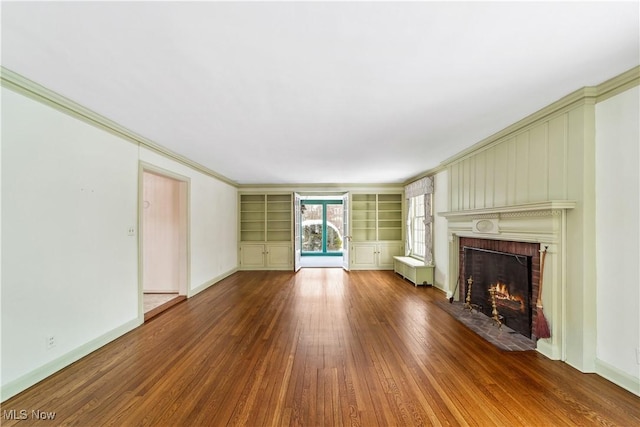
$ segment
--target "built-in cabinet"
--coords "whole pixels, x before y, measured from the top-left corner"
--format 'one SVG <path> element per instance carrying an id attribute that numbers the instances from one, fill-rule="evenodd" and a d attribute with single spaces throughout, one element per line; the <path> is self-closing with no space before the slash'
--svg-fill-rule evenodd
<path id="1" fill-rule="evenodd" d="M 240 242 L 239 246 L 240 254 L 240 270 L 270 269 L 288 270 L 293 268 L 293 218 L 292 193 L 285 194 L 240 194 L 239 201 L 240 222 L 239 226 Z"/>
<path id="2" fill-rule="evenodd" d="M 263 244 L 247 243 L 240 243 L 240 266 L 243 270 L 266 269 L 280 269 L 287 270 L 292 268 L 291 245 L 287 243 L 268 243 Z"/>
<path id="3" fill-rule="evenodd" d="M 261 269 L 284 270 L 293 269 L 293 195 L 289 193 L 240 193 L 239 198 L 239 269 L 244 270 L 256 270 Z M 351 235 L 350 250 L 350 268 L 356 270 L 387 269 L 391 271 L 394 267 L 394 256 L 404 255 L 403 200 L 402 192 L 394 193 L 352 193 L 350 200 Z"/>
<path id="4" fill-rule="evenodd" d="M 356 193 L 351 195 L 351 223 L 350 268 L 355 270 L 362 269 L 394 269 L 394 256 L 403 254 L 404 249 L 403 236 L 403 194 L 399 193 L 383 193 L 361 194 Z"/>
<path id="5" fill-rule="evenodd" d="M 357 243 L 353 242 L 352 245 L 351 260 L 353 269 L 388 269 L 390 270 L 394 268 L 394 256 L 398 255 L 403 253 L 403 243 L 399 242 Z"/>

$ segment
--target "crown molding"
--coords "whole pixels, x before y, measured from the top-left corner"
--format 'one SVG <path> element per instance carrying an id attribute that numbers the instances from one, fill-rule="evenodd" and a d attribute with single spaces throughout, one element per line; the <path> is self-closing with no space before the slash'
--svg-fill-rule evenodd
<path id="1" fill-rule="evenodd" d="M 457 154 L 443 161 L 440 166 L 445 167 L 458 162 L 474 154 L 482 149 L 488 148 L 506 138 L 521 132 L 534 125 L 542 119 L 548 119 L 566 112 L 580 105 L 593 105 L 625 91 L 640 84 L 640 65 L 625 72 L 596 86 L 584 87 L 575 91 L 553 103 L 522 119 L 496 133 L 461 151 Z"/>
<path id="2" fill-rule="evenodd" d="M 410 178 L 403 183 L 403 186 L 405 186 L 420 179 L 431 176 L 433 176 L 447 169 L 446 165 L 442 164 L 439 165 L 433 168 L 429 169 L 424 172 L 420 174 Z"/>
<path id="3" fill-rule="evenodd" d="M 404 188 L 404 184 L 374 183 L 375 184 L 360 183 L 356 184 L 352 183 L 307 184 L 237 184 L 238 189 L 243 192 L 258 191 L 283 191 L 311 193 L 322 194 L 322 193 L 335 194 L 348 192 L 367 191 L 402 191 Z"/>
<path id="4" fill-rule="evenodd" d="M 521 132 L 534 125 L 542 119 L 548 119 L 552 117 L 566 112 L 578 106 L 588 103 L 596 104 L 597 90 L 595 87 L 586 87 L 575 91 L 542 109 L 520 120 L 498 132 L 461 151 L 457 154 L 443 161 L 440 166 L 447 167 L 468 157 L 483 149 L 488 148 L 493 145 L 506 138 Z"/>
<path id="5" fill-rule="evenodd" d="M 213 178 L 235 187 L 239 186 L 236 182 L 186 157 L 164 147 L 77 103 L 0 65 L 0 82 L 1 86 L 51 107 L 57 110 L 133 143 L 137 144 Z"/>
<path id="6" fill-rule="evenodd" d="M 578 105 L 601 102 L 640 84 L 640 66 L 635 67 L 594 87 L 587 87 L 577 90 L 555 102 L 473 145 L 440 163 L 437 167 L 432 168 L 399 184 L 339 184 L 240 184 L 190 159 L 164 147 L 67 98 L 52 91 L 0 65 L 0 82 L 2 86 L 56 109 L 62 112 L 131 142 L 140 145 L 202 173 L 242 190 L 253 189 L 281 189 L 325 191 L 339 189 L 349 191 L 363 190 L 380 188 L 389 189 L 401 188 L 419 179 L 436 174 L 446 169 L 450 165 L 496 143 L 503 138 L 521 131 L 542 119 L 566 112 Z"/>
<path id="7" fill-rule="evenodd" d="M 597 86 L 597 102 L 601 102 L 636 86 L 640 85 L 640 66 L 637 66 L 627 71 L 602 83 Z"/>

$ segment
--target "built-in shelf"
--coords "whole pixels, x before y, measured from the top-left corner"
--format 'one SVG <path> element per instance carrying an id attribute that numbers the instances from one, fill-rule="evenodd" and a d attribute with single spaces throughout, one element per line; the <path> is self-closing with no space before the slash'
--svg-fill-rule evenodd
<path id="1" fill-rule="evenodd" d="M 353 194 L 351 202 L 351 230 L 354 241 L 370 242 L 371 241 L 397 241 L 402 240 L 402 229 L 403 217 L 402 210 L 403 202 L 401 193 L 393 193 L 389 194 Z"/>
<path id="2" fill-rule="evenodd" d="M 293 233 L 293 209 L 291 193 L 269 194 L 240 194 L 240 219 L 239 223 L 240 231 L 240 270 L 270 269 L 289 270 L 293 265 L 293 245 L 292 241 Z"/>

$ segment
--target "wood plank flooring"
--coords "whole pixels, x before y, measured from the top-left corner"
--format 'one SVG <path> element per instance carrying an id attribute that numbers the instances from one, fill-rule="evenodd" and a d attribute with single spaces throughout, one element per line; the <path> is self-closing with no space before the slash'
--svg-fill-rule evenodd
<path id="1" fill-rule="evenodd" d="M 392 272 L 365 271 L 348 273 L 338 269 L 304 269 L 299 272 L 239 272 L 161 315 L 3 404 L 1 411 L 28 410 L 30 419 L 20 422 L 4 418 L 1 425 L 154 426 L 285 426 L 289 425 L 334 426 L 458 425 L 487 426 L 640 425 L 640 398 L 593 374 L 583 374 L 561 362 L 551 361 L 535 352 L 502 352 L 482 339 L 435 305 L 433 300 L 446 298 L 438 289 L 413 286 Z M 54 423 L 31 418 L 31 410 L 56 412 Z"/>

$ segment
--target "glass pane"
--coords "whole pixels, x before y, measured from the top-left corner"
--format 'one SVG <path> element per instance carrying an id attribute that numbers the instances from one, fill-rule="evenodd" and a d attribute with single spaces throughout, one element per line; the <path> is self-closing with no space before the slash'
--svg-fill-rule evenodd
<path id="1" fill-rule="evenodd" d="M 327 204 L 327 239 L 326 248 L 327 252 L 341 252 L 343 248 L 344 224 L 343 204 Z"/>
<path id="2" fill-rule="evenodd" d="M 424 201 L 424 195 L 419 195 L 421 196 L 416 196 L 413 200 L 413 205 L 415 209 L 415 215 L 418 216 L 425 216 Z"/>
<path id="3" fill-rule="evenodd" d="M 302 252 L 323 252 L 323 206 L 320 204 L 302 204 Z"/>
<path id="4" fill-rule="evenodd" d="M 413 197 L 412 204 L 414 211 L 414 218 L 412 226 L 413 240 L 414 241 L 413 248 L 413 255 L 420 257 L 424 257 L 425 253 L 425 226 L 424 222 L 425 218 L 424 195 Z"/>

